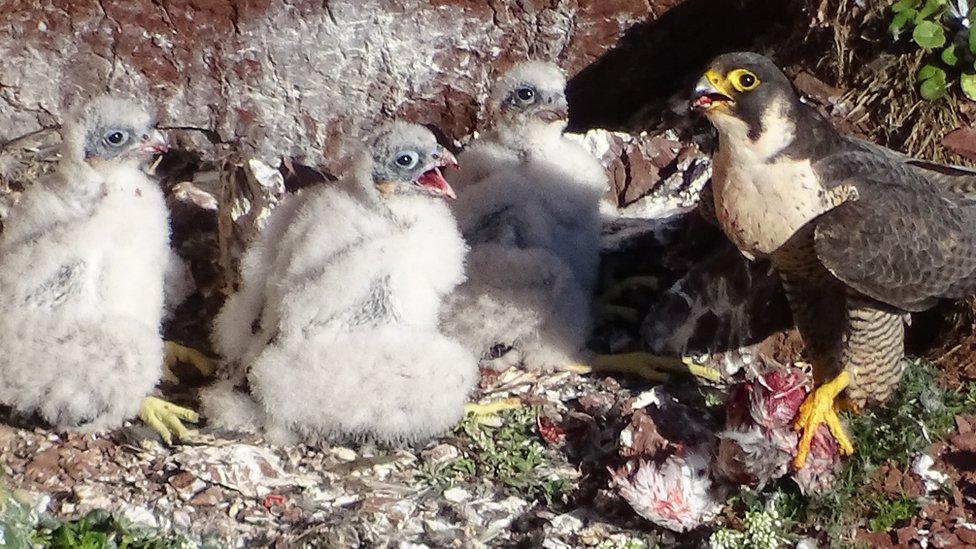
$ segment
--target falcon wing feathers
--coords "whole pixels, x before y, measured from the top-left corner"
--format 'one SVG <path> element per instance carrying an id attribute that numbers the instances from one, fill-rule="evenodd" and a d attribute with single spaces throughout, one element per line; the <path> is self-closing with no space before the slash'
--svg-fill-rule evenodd
<path id="1" fill-rule="evenodd" d="M 874 299 L 908 311 L 920 311 L 932 306 L 940 298 L 962 298 L 976 290 L 976 208 L 969 202 L 943 192 L 932 182 L 907 166 L 889 158 L 863 152 L 849 152 L 829 156 L 817 162 L 814 168 L 826 188 L 849 184 L 858 190 L 858 200 L 847 202 L 820 216 L 816 221 L 815 248 L 820 261 L 838 278 L 856 290 Z"/>

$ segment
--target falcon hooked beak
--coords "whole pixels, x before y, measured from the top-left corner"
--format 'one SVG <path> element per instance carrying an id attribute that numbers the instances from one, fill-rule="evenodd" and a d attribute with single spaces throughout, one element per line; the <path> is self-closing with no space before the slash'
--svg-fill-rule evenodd
<path id="1" fill-rule="evenodd" d="M 715 110 L 726 110 L 735 103 L 733 87 L 727 78 L 713 69 L 708 69 L 696 84 L 691 105 L 693 110 L 707 114 Z"/>
<path id="2" fill-rule="evenodd" d="M 454 155 L 449 151 L 442 149 L 438 154 L 434 156 L 435 161 L 414 181 L 414 184 L 431 192 L 437 195 L 445 196 L 450 199 L 457 199 L 456 193 L 443 176 L 441 169 L 446 168 L 460 169 Z"/>

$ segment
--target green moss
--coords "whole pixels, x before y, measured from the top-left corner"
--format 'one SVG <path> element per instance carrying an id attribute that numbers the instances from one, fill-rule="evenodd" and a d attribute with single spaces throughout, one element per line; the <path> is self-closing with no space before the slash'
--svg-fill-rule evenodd
<path id="1" fill-rule="evenodd" d="M 0 547 L 12 549 L 23 549 L 35 547 L 54 549 L 174 549 L 197 546 L 185 538 L 167 535 L 153 530 L 135 526 L 105 510 L 95 510 L 78 519 L 70 521 L 59 521 L 47 515 L 39 516 L 12 496 L 8 490 L 0 487 Z"/>
<path id="2" fill-rule="evenodd" d="M 498 416 L 501 420 L 498 426 L 483 423 L 470 414 L 455 429 L 463 455 L 459 459 L 440 466 L 425 466 L 421 468 L 420 478 L 441 489 L 463 482 L 473 483 L 485 479 L 501 483 L 519 496 L 538 499 L 550 504 L 561 499 L 572 486 L 570 481 L 557 475 L 548 466 L 553 460 L 561 458 L 548 450 L 537 432 L 537 421 L 539 410 L 535 408 L 521 408 L 502 412 Z"/>
<path id="3" fill-rule="evenodd" d="M 919 506 L 918 502 L 911 498 L 903 497 L 894 498 L 878 494 L 871 503 L 873 517 L 868 522 L 869 529 L 876 532 L 884 532 L 891 531 L 894 527 L 899 526 L 911 519 L 918 512 Z"/>

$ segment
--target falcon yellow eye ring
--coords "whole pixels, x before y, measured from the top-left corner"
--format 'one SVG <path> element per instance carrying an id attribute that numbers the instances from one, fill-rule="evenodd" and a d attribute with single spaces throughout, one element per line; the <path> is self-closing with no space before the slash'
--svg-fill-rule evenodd
<path id="1" fill-rule="evenodd" d="M 750 91 L 758 87 L 761 82 L 757 75 L 746 69 L 737 69 L 732 71 L 728 74 L 727 79 L 737 91 L 742 92 Z"/>

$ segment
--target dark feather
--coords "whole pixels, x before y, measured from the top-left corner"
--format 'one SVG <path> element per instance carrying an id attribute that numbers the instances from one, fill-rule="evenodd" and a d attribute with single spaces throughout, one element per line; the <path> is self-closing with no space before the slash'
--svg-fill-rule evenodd
<path id="1" fill-rule="evenodd" d="M 815 247 L 818 257 L 836 277 L 865 295 L 903 310 L 918 311 L 931 307 L 940 298 L 963 298 L 976 291 L 976 206 L 939 189 L 937 185 L 904 163 L 870 152 L 850 152 L 829 156 L 816 163 L 814 168 L 825 187 L 851 185 L 858 189 L 859 200 L 843 204 L 816 219 Z"/>

